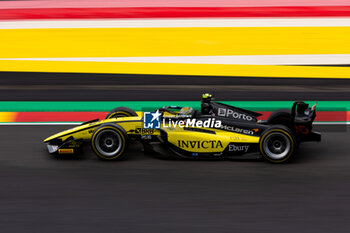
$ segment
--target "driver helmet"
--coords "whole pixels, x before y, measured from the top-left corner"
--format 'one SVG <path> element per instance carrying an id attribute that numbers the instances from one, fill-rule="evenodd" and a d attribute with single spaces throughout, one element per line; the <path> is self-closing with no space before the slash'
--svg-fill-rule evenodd
<path id="1" fill-rule="evenodd" d="M 193 114 L 194 110 L 192 107 L 184 107 L 179 111 L 179 115 L 186 116 L 191 116 Z"/>

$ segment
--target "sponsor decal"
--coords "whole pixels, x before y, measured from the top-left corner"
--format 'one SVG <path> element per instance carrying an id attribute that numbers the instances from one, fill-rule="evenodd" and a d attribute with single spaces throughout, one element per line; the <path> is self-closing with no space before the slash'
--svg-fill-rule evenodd
<path id="1" fill-rule="evenodd" d="M 138 128 L 136 128 L 135 131 L 136 134 L 146 134 L 150 135 L 154 134 L 155 130 L 153 129 Z"/>
<path id="2" fill-rule="evenodd" d="M 254 118 L 250 116 L 245 114 L 246 113 L 240 113 L 235 111 L 231 109 L 222 108 L 218 108 L 218 116 L 225 117 L 230 117 L 236 119 L 241 119 L 247 121 L 253 121 L 254 119 Z"/>
<path id="3" fill-rule="evenodd" d="M 163 120 L 161 123 L 161 114 L 158 110 L 155 112 L 144 112 L 143 121 L 143 128 L 146 129 L 159 129 L 162 123 L 163 128 L 189 127 L 195 127 L 202 128 L 200 127 L 209 128 L 220 128 L 221 126 L 221 121 L 214 118 L 210 118 L 206 120 L 202 120 L 193 118 L 183 119 L 179 119 L 168 117 L 170 118 L 163 118 Z M 141 134 L 145 134 L 147 133 L 143 133 Z"/>
<path id="4" fill-rule="evenodd" d="M 255 135 L 253 134 L 259 131 L 259 129 L 251 129 L 253 130 L 244 129 L 232 126 L 225 125 L 221 125 L 221 129 L 233 132 L 240 133 L 248 135 Z"/>
<path id="5" fill-rule="evenodd" d="M 74 152 L 74 150 L 72 149 L 59 149 L 58 152 L 60 154 L 73 154 Z"/>
<path id="6" fill-rule="evenodd" d="M 185 148 L 200 149 L 217 148 L 223 148 L 222 142 L 217 140 L 199 141 L 189 141 L 179 140 L 178 143 L 178 147 Z"/>
<path id="7" fill-rule="evenodd" d="M 161 114 L 158 110 L 155 112 L 144 112 L 143 119 L 143 125 L 145 129 L 159 129 L 161 124 Z"/>
<path id="8" fill-rule="evenodd" d="M 247 152 L 249 148 L 249 145 L 240 145 L 230 144 L 229 147 L 229 151 L 232 152 Z"/>
<path id="9" fill-rule="evenodd" d="M 200 127 L 209 128 L 220 128 L 221 126 L 221 121 L 214 118 L 210 118 L 204 121 L 193 118 L 191 119 L 177 120 L 169 118 L 167 119 L 163 118 L 163 127 L 166 128 L 185 127 L 195 127 L 202 128 Z"/>

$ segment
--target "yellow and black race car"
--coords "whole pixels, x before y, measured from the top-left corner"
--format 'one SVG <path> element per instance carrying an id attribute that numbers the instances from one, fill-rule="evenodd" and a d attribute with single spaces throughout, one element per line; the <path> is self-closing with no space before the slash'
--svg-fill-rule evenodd
<path id="1" fill-rule="evenodd" d="M 120 107 L 113 109 L 104 120 L 93 120 L 82 124 L 78 126 L 51 136 L 44 140 L 50 153 L 65 154 L 73 154 L 81 151 L 82 145 L 88 141 L 97 156 L 105 160 L 118 160 L 123 158 L 127 155 L 126 151 L 129 143 L 136 140 L 142 141 L 146 152 L 167 156 L 171 155 L 193 159 L 210 159 L 233 158 L 259 152 L 268 162 L 278 163 L 285 162 L 292 157 L 300 143 L 304 141 L 321 141 L 321 134 L 312 131 L 312 124 L 316 116 L 315 105 L 310 108 L 305 102 L 295 102 L 290 110 L 283 109 L 273 112 L 266 121 L 256 120 L 261 114 L 221 103 L 211 101 L 211 94 L 204 94 L 201 103 L 201 110 L 197 111 L 189 107 L 166 106 L 153 112 L 145 112 L 137 113 L 130 108 Z"/>

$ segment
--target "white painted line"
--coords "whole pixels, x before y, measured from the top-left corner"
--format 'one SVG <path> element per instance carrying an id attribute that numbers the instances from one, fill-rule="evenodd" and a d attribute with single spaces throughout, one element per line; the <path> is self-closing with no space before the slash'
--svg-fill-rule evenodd
<path id="1" fill-rule="evenodd" d="M 194 64 L 226 64 L 249 65 L 329 65 L 350 64 L 350 54 L 320 54 L 316 55 L 269 55 L 225 56 L 182 56 L 160 57 L 100 57 L 54 58 L 1 58 L 0 60 L 19 60 L 42 61 L 73 61 L 96 62 L 124 62 L 147 63 L 171 63 Z"/>
<path id="2" fill-rule="evenodd" d="M 348 122 L 314 122 L 313 125 L 350 125 L 350 124 L 349 120 Z"/>
<path id="3" fill-rule="evenodd" d="M 343 27 L 350 26 L 350 17 L 294 17 L 290 18 L 282 17 L 273 17 L 269 18 L 225 18 L 215 19 L 211 18 L 193 19 L 136 19 L 127 19 L 129 20 L 122 19 L 100 20 L 29 20 L 8 20 L 0 21 L 0 29 L 33 29 L 56 28 L 179 28 L 186 27 L 184 28 L 193 27 Z"/>

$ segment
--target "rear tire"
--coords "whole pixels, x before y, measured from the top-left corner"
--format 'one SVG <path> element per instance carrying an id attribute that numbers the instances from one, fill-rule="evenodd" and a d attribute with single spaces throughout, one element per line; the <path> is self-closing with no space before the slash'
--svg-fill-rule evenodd
<path id="1" fill-rule="evenodd" d="M 260 139 L 259 145 L 260 151 L 264 158 L 268 161 L 272 163 L 282 163 L 287 161 L 292 158 L 296 149 L 297 144 L 293 132 L 288 128 L 282 125 L 276 125 L 264 131 Z"/>
<path id="2" fill-rule="evenodd" d="M 91 142 L 92 149 L 98 157 L 104 160 L 120 160 L 124 158 L 126 149 L 128 144 L 128 140 L 127 135 L 124 129 L 118 125 L 112 124 L 104 124 L 96 129 L 93 134 Z"/>
<path id="3" fill-rule="evenodd" d="M 269 117 L 267 121 L 268 124 L 273 125 L 284 125 L 290 128 L 291 128 L 292 124 L 291 120 L 291 111 L 288 109 L 280 109 L 278 110 L 273 112 Z"/>
<path id="4" fill-rule="evenodd" d="M 138 116 L 136 112 L 133 110 L 129 108 L 125 107 L 118 107 L 110 111 L 107 115 L 105 119 L 108 119 L 121 117 Z"/>

